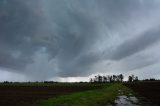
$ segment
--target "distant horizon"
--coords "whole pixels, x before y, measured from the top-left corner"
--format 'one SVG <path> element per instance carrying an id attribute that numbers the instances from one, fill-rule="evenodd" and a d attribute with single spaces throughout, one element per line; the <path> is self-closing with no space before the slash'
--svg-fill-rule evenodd
<path id="1" fill-rule="evenodd" d="M 30 80 L 26 81 L 28 80 L 20 81 L 17 80 L 17 81 L 12 80 L 14 81 L 10 80 L 0 80 L 0 83 L 2 83 L 6 81 L 9 82 L 14 82 L 12 83 L 17 82 L 21 82 L 19 83 L 23 82 L 21 83 L 26 82 L 24 83 L 32 82 L 30 83 L 34 82 L 33 83 L 39 82 L 52 81 L 56 83 L 56 82 L 65 83 L 74 83 L 79 82 L 77 83 L 82 82 L 90 82 L 90 78 L 94 78 L 94 76 L 99 75 L 103 76 L 107 76 L 109 75 L 97 74 L 93 74 L 95 75 L 91 75 L 90 77 L 65 77 L 67 78 L 62 77 L 58 77 L 54 79 L 42 80 Z M 146 79 L 150 80 L 151 79 L 160 80 L 160 79 L 152 77 L 146 78 L 140 78 L 137 76 L 140 81 L 144 80 L 148 80 Z M 127 76 L 124 76 L 123 82 L 124 81 L 128 81 L 128 77 L 131 76 L 131 75 Z M 57 79 L 59 80 L 54 80 Z"/>

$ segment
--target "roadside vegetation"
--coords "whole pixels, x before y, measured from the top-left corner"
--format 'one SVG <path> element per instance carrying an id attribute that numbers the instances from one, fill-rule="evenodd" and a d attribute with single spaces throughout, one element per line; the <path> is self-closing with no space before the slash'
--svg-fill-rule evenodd
<path id="1" fill-rule="evenodd" d="M 108 103 L 113 104 L 114 101 L 117 96 L 118 90 L 120 89 L 124 89 L 124 85 L 123 85 L 119 83 L 113 83 L 111 84 L 106 84 L 104 88 L 100 89 L 85 91 L 71 94 L 57 97 L 55 98 L 49 98 L 48 100 L 40 101 L 38 104 L 37 102 L 38 106 L 102 106 L 108 104 Z"/>

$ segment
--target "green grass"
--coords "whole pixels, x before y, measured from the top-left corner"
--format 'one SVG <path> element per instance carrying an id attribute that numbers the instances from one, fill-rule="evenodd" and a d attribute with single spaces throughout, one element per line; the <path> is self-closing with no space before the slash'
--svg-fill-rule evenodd
<path id="1" fill-rule="evenodd" d="M 112 103 L 115 99 L 118 93 L 119 88 L 120 89 L 123 89 L 124 87 L 124 85 L 116 83 L 112 84 L 107 84 L 104 88 L 95 90 L 84 91 L 82 92 L 74 93 L 70 94 L 57 97 L 48 99 L 49 100 L 45 100 L 38 102 L 36 106 L 38 105 L 39 106 L 102 106 L 107 104 L 108 103 Z"/>

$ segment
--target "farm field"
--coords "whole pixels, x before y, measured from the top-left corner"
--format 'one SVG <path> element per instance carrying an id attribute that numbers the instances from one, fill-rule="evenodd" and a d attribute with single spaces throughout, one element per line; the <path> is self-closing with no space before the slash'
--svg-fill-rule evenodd
<path id="1" fill-rule="evenodd" d="M 126 83 L 125 85 L 130 88 L 137 93 L 139 93 L 137 94 L 146 98 L 152 103 L 149 103 L 156 106 L 160 106 L 160 81 L 153 81 L 149 82 L 149 81 L 147 82 L 143 81 L 145 82 L 130 83 Z"/>
<path id="2" fill-rule="evenodd" d="M 55 84 L 33 83 L 29 84 L 27 83 L 9 84 L 5 84 L 1 83 L 0 86 L 0 106 L 30 106 L 30 105 L 35 103 L 38 100 L 43 100 L 48 98 L 55 97 L 57 96 L 71 93 L 76 92 L 88 90 L 94 89 L 98 89 L 103 87 L 103 84 L 95 84 L 97 85 L 92 84 L 88 84 L 82 83 L 84 84 L 79 83 L 75 84 L 65 83 Z"/>
<path id="3" fill-rule="evenodd" d="M 125 106 L 159 106 L 159 101 L 160 95 L 159 97 L 160 87 L 160 83 L 158 82 L 141 82 L 137 83 L 131 82 L 133 83 L 123 83 L 125 84 L 119 83 L 113 83 L 107 84 L 102 88 L 94 90 L 84 91 L 67 95 L 63 95 L 56 98 L 50 98 L 46 100 L 43 100 L 38 103 L 38 106 Z"/>
<path id="4" fill-rule="evenodd" d="M 137 106 L 145 105 L 152 106 L 153 103 L 155 106 L 159 106 L 160 102 L 159 101 L 160 95 L 159 97 L 160 89 L 160 83 L 158 82 L 139 82 L 135 83 L 134 82 L 130 83 L 10 83 L 8 84 L 0 83 L 0 106 L 118 106 L 124 104 L 122 105 L 130 106 L 128 105 Z"/>

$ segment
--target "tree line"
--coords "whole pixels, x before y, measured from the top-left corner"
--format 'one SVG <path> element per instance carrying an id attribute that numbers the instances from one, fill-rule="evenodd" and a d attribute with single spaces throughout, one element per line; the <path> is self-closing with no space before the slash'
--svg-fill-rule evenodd
<path id="1" fill-rule="evenodd" d="M 90 82 L 93 83 L 99 83 L 112 82 L 123 82 L 124 78 L 124 75 L 122 74 L 118 74 L 120 75 L 104 75 L 106 76 L 102 75 L 97 75 L 93 77 L 95 78 L 90 78 Z M 138 76 L 130 75 L 132 76 L 128 76 L 128 82 L 135 82 L 139 81 Z"/>
<path id="2" fill-rule="evenodd" d="M 120 75 L 109 75 L 103 76 L 99 75 L 93 77 L 95 78 L 90 78 L 90 82 L 123 82 L 124 77 L 121 73 Z"/>

